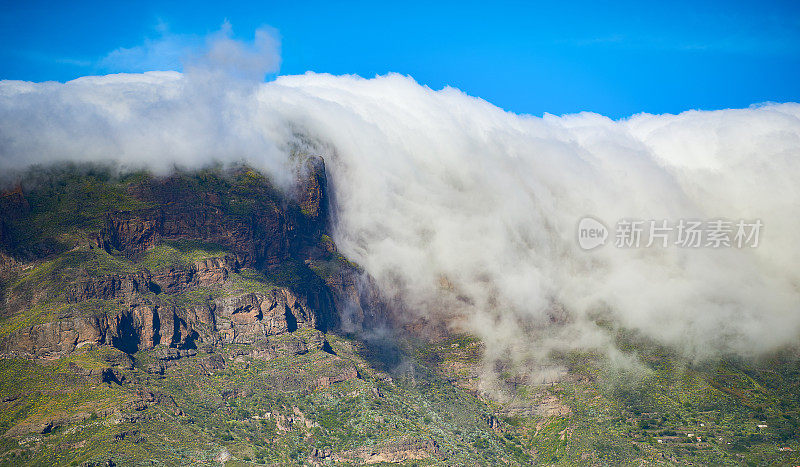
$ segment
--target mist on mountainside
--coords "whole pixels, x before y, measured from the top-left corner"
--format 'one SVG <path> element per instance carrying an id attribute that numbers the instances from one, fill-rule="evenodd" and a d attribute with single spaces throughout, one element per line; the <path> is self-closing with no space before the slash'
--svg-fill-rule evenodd
<path id="1" fill-rule="evenodd" d="M 537 117 L 510 113 L 451 87 L 435 91 L 406 76 L 391 74 L 370 79 L 309 73 L 262 82 L 264 75 L 278 69 L 277 43 L 263 31 L 253 45 L 239 43 L 224 34 L 210 38 L 205 54 L 191 59 L 183 73 L 158 71 L 81 78 L 67 83 L 0 81 L 0 163 L 7 170 L 60 161 L 117 163 L 120 167 L 167 173 L 174 168 L 244 161 L 268 173 L 277 185 L 287 189 L 294 181 L 289 155 L 297 149 L 324 157 L 333 194 L 334 240 L 343 254 L 363 267 L 385 297 L 395 300 L 399 321 L 423 320 L 477 335 L 486 344 L 486 365 L 501 358 L 528 370 L 535 378 L 548 379 L 559 371 L 547 368 L 552 351 L 599 350 L 621 364 L 636 358 L 616 350 L 613 334 L 622 328 L 674 349 L 692 361 L 727 355 L 752 357 L 798 343 L 800 291 L 797 205 L 800 200 L 800 104 L 764 104 L 745 109 L 685 112 L 678 115 L 637 115 L 617 121 L 592 113 Z M 683 219 L 760 221 L 764 227 L 756 248 L 615 247 L 612 242 L 593 251 L 582 251 L 575 236 L 579 220 L 589 215 L 611 228 L 621 219 L 664 220 L 674 224 Z"/>

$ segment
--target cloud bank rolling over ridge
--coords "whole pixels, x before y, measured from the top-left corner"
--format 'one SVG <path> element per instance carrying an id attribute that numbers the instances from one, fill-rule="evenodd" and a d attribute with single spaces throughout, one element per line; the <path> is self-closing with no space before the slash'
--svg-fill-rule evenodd
<path id="1" fill-rule="evenodd" d="M 403 314 L 440 320 L 478 335 L 486 342 L 488 360 L 504 357 L 534 368 L 551 350 L 600 349 L 616 355 L 607 330 L 596 326 L 598 316 L 680 350 L 688 358 L 704 358 L 727 354 L 750 356 L 797 344 L 800 330 L 800 248 L 795 240 L 800 229 L 800 103 L 768 104 L 739 110 L 691 111 L 676 115 L 638 115 L 617 122 L 592 113 L 538 118 L 513 114 L 450 87 L 436 92 L 398 74 L 368 79 L 320 74 L 280 77 L 266 84 L 249 78 L 274 69 L 275 63 L 265 59 L 245 74 L 226 72 L 202 62 L 184 72 L 154 72 L 88 77 L 64 83 L 0 82 L 0 163 L 5 170 L 54 161 L 115 161 L 124 165 L 167 171 L 175 164 L 198 167 L 214 161 L 248 160 L 286 185 L 292 182 L 286 159 L 290 148 L 303 145 L 325 157 L 336 198 L 335 240 L 344 254 L 364 267 L 388 296 L 401 299 Z M 757 249 L 616 248 L 611 244 L 591 252 L 581 251 L 576 240 L 576 222 L 589 214 L 612 226 L 619 219 L 760 219 L 764 226 Z"/>

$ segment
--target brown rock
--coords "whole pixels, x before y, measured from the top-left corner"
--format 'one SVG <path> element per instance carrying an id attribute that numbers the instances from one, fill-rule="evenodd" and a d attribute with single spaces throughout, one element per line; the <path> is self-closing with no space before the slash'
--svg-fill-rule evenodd
<path id="1" fill-rule="evenodd" d="M 385 463 L 399 463 L 411 460 L 418 460 L 438 456 L 439 450 L 435 441 L 431 439 L 418 440 L 406 439 L 401 439 L 394 442 L 385 443 L 380 446 L 359 448 L 351 451 L 346 451 L 332 455 L 333 462 L 351 462 L 356 459 L 360 460 L 366 464 Z"/>
<path id="2" fill-rule="evenodd" d="M 324 220 L 327 209 L 326 205 L 327 201 L 326 190 L 326 174 L 324 161 L 321 157 L 315 156 L 309 156 L 298 166 L 298 200 L 302 214 L 312 221 Z"/>
<path id="3" fill-rule="evenodd" d="M 86 345 L 112 345 L 129 354 L 162 346 L 184 351 L 203 345 L 215 346 L 221 343 L 254 343 L 264 341 L 266 337 L 294 331 L 300 328 L 331 329 L 338 321 L 335 305 L 359 299 L 357 282 L 349 279 L 325 283 L 306 268 L 294 291 L 280 286 L 268 291 L 216 299 L 208 298 L 205 302 L 181 305 L 168 296 L 207 287 L 225 290 L 231 274 L 243 266 L 265 270 L 289 260 L 304 267 L 302 260 L 313 249 L 326 252 L 317 246 L 327 218 L 327 202 L 325 166 L 321 158 L 308 156 L 299 166 L 297 196 L 290 199 L 275 195 L 263 178 L 255 177 L 256 191 L 245 191 L 247 210 L 229 209 L 230 197 L 223 193 L 200 189 L 184 176 L 177 175 L 163 179 L 149 179 L 130 189 L 131 194 L 155 207 L 107 213 L 103 229 L 92 238 L 91 249 L 95 245 L 133 257 L 165 240 L 187 239 L 222 245 L 233 254 L 204 259 L 187 266 L 157 271 L 141 270 L 134 273 L 97 275 L 95 270 L 65 281 L 61 296 L 68 306 L 59 308 L 57 318 L 29 326 L 0 339 L 0 354 L 46 357 L 66 354 Z M 5 297 L 0 316 L 7 316 L 35 307 L 50 291 L 34 290 L 26 296 Z M 30 208 L 19 190 L 2 196 L 2 219 L 16 219 Z M 27 267 L 4 253 L 0 258 L 0 267 L 4 272 Z M 1 247 L 12 233 L 3 226 Z M 314 348 L 327 343 L 314 341 Z M 97 300 L 96 306 L 86 301 Z M 164 371 L 160 365 L 154 371 Z"/>

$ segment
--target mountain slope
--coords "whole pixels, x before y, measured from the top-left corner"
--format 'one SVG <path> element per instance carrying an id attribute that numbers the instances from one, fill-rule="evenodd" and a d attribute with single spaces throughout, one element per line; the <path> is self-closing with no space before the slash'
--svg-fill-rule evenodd
<path id="1" fill-rule="evenodd" d="M 70 166 L 33 169 L 0 198 L 0 465 L 202 465 L 402 463 L 408 465 L 493 465 L 786 464 L 799 462 L 800 372 L 795 354 L 789 351 L 757 363 L 733 359 L 693 366 L 673 353 L 624 330 L 617 330 L 619 348 L 639 356 L 649 372 L 630 376 L 595 354 L 552 355 L 568 372 L 558 382 L 534 385 L 519 377 L 519 368 L 500 368 L 502 389 L 498 394 L 482 391 L 483 344 L 473 337 L 448 333 L 434 337 L 392 328 L 393 320 L 358 268 L 337 252 L 329 234 L 324 162 L 316 157 L 298 157 L 297 184 L 283 193 L 266 177 L 245 166 L 175 173 L 163 178 L 144 173 L 117 174 L 103 167 Z M 345 308 L 350 325 L 370 332 L 347 334 L 340 325 Z"/>

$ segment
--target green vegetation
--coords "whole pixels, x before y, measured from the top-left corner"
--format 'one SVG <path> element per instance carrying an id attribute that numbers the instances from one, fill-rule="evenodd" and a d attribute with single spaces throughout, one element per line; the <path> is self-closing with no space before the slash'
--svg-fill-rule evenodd
<path id="1" fill-rule="evenodd" d="M 106 213 L 116 210 L 130 210 L 146 208 L 150 205 L 131 195 L 128 188 L 144 177 L 143 173 L 133 173 L 121 178 L 110 168 L 105 166 L 65 165 L 48 167 L 34 166 L 20 176 L 24 183 L 26 206 L 18 212 L 11 229 L 13 249 L 18 255 L 27 256 L 70 249 L 100 227 L 104 221 Z"/>
<path id="2" fill-rule="evenodd" d="M 157 245 L 153 248 L 143 253 L 140 258 L 136 261 L 137 266 L 148 269 L 155 272 L 164 270 L 175 269 L 181 269 L 190 267 L 197 261 L 208 258 L 224 256 L 228 251 L 219 245 L 189 240 L 176 240 L 174 241 L 165 241 Z"/>
<path id="3" fill-rule="evenodd" d="M 595 355 L 571 355 L 571 377 L 554 384 L 529 388 L 511 402 L 499 403 L 473 396 L 439 376 L 439 370 L 458 362 L 472 361 L 477 341 L 466 335 L 418 348 L 418 362 L 389 376 L 364 357 L 371 353 L 361 342 L 330 334 L 326 336 L 334 356 L 313 343 L 321 333 L 303 328 L 291 334 L 275 336 L 260 346 L 233 345 L 170 362 L 163 374 L 148 372 L 148 367 L 159 360 L 158 349 L 138 352 L 133 360 L 109 346 L 90 346 L 62 359 L 38 363 L 17 359 L 0 359 L 0 430 L 11 434 L 0 438 L 0 465 L 84 462 L 112 457 L 120 464 L 156 461 L 172 466 L 188 462 L 208 464 L 225 448 L 237 462 L 281 464 L 306 462 L 313 449 L 356 455 L 361 446 L 385 446 L 405 440 L 433 440 L 438 449 L 434 456 L 417 462 L 446 465 L 553 464 L 633 465 L 642 462 L 694 463 L 698 465 L 785 464 L 798 461 L 797 363 L 780 357 L 754 365 L 728 361 L 698 369 L 668 361 L 653 362 L 653 374 L 626 387 L 610 385 L 613 375 Z M 115 368 L 125 383 L 99 383 L 100 369 Z M 310 351 L 297 354 L 293 341 L 303 341 Z M 500 413 L 496 430 L 488 421 L 491 413 Z M 142 404 L 143 393 L 162 395 Z M 265 356 L 259 349 L 285 349 Z M 38 433 L 54 419 L 55 425 L 46 433 Z"/>
<path id="4" fill-rule="evenodd" d="M 617 347 L 643 362 L 637 371 L 622 371 L 595 354 L 575 352 L 552 356 L 568 372 L 557 383 L 530 385 L 511 368 L 484 368 L 482 342 L 470 335 L 454 335 L 431 342 L 407 337 L 396 343 L 368 341 L 304 328 L 248 345 L 204 342 L 182 354 L 165 342 L 129 355 L 109 345 L 85 344 L 71 352 L 34 360 L 8 355 L 0 359 L 0 465 L 89 465 L 113 459 L 117 465 L 213 465 L 223 452 L 230 456 L 226 465 L 358 465 L 376 453 L 392 453 L 406 465 L 800 465 L 800 366 L 796 355 L 788 351 L 760 361 L 725 360 L 694 366 L 668 350 L 625 330 L 616 331 Z M 7 304 L 0 314 L 0 339 L 26 332 L 46 323 L 70 325 L 73 317 L 114 318 L 131 303 L 101 298 L 73 299 L 87 285 L 115 276 L 191 271 L 200 260 L 235 256 L 223 246 L 190 240 L 165 240 L 134 256 L 103 249 L 93 239 L 110 211 L 154 208 L 176 193 L 187 195 L 181 203 L 210 203 L 229 215 L 246 217 L 281 200 L 265 177 L 242 166 L 226 172 L 219 168 L 180 174 L 165 185 L 151 185 L 152 176 L 140 172 L 120 177 L 107 169 L 67 167 L 38 173 L 24 187 L 29 206 L 13 206 L 11 253 L 25 264 L 0 283 L 0 296 Z M 321 235 L 312 260 L 293 258 L 265 270 L 230 267 L 224 279 L 172 290 L 142 289 L 136 295 L 136 304 L 187 309 L 219 299 L 284 287 L 313 291 L 359 267 L 340 255 L 329 236 Z M 493 369 L 501 375 L 496 392 L 481 393 L 479 374 Z M 612 332 L 611 323 L 597 322 Z"/>

